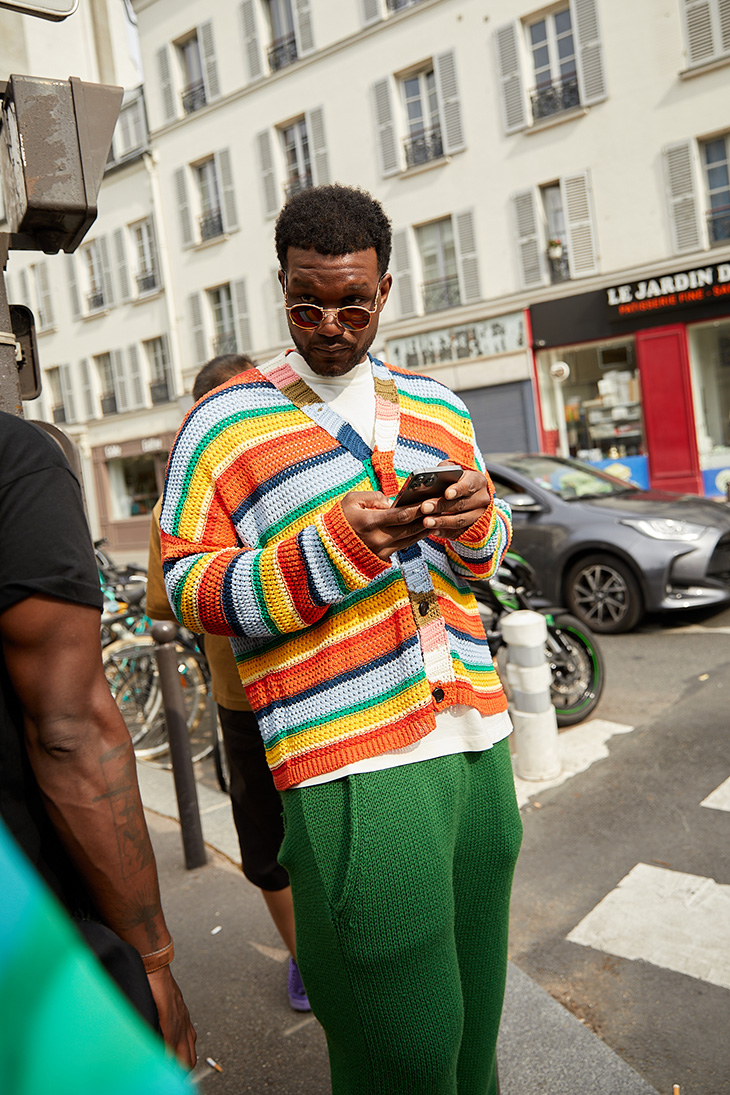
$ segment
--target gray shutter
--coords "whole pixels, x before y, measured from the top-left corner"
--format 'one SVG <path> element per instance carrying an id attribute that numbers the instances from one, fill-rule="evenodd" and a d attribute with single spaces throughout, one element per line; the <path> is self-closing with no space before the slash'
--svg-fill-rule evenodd
<path id="1" fill-rule="evenodd" d="M 79 363 L 81 379 L 81 390 L 85 414 L 87 420 L 96 417 L 89 365 L 88 359 L 84 358 Z"/>
<path id="2" fill-rule="evenodd" d="M 271 141 L 271 134 L 269 130 L 265 130 L 256 135 L 256 147 L 263 192 L 264 209 L 266 216 L 271 216 L 277 213 L 280 204 L 278 198 L 275 181 Z"/>
<path id="3" fill-rule="evenodd" d="M 683 0 L 683 12 L 688 50 L 689 66 L 704 64 L 716 58 L 730 54 L 730 2 L 726 0 Z"/>
<path id="4" fill-rule="evenodd" d="M 311 5 L 310 0 L 295 0 L 295 26 L 298 56 L 303 56 L 314 51 L 314 43 L 311 14 Z"/>
<path id="5" fill-rule="evenodd" d="M 160 338 L 162 346 L 165 378 L 168 386 L 168 393 L 171 400 L 175 399 L 175 388 L 176 388 L 169 343 L 168 336 L 164 334 Z"/>
<path id="6" fill-rule="evenodd" d="M 371 92 L 376 125 L 379 157 L 381 172 L 386 177 L 394 175 L 400 171 L 400 165 L 393 118 L 389 77 L 372 84 Z"/>
<path id="7" fill-rule="evenodd" d="M 158 289 L 162 288 L 162 272 L 159 260 L 159 254 L 156 235 L 156 227 L 154 217 L 150 216 L 148 219 L 150 247 L 152 267 L 155 277 L 155 288 Z"/>
<path id="8" fill-rule="evenodd" d="M 274 323 L 273 327 L 275 343 L 291 344 L 291 338 L 284 303 L 284 297 L 278 277 L 280 271 L 276 268 L 271 271 L 271 285 Z"/>
<path id="9" fill-rule="evenodd" d="M 576 32 L 577 45 L 576 56 L 581 106 L 586 106 L 606 99 L 606 91 L 603 60 L 598 21 L 596 0 L 571 0 L 571 19 Z"/>
<path id="10" fill-rule="evenodd" d="M 434 56 L 434 71 L 439 97 L 440 112 L 442 124 L 443 142 L 444 151 L 447 155 L 461 151 L 465 148 L 465 143 L 456 72 L 455 51 L 450 50 Z"/>
<path id="11" fill-rule="evenodd" d="M 76 276 L 75 263 L 75 259 L 73 254 L 66 254 L 67 280 L 69 288 L 72 315 L 75 320 L 81 317 L 81 304 Z"/>
<path id="12" fill-rule="evenodd" d="M 360 0 L 360 7 L 362 23 L 366 26 L 380 20 L 381 16 L 380 0 Z"/>
<path id="13" fill-rule="evenodd" d="M 20 303 L 26 307 L 31 308 L 31 303 L 28 278 L 27 269 L 23 269 L 19 271 L 18 280 Z"/>
<path id="14" fill-rule="evenodd" d="M 568 249 L 568 260 L 571 277 L 587 276 L 598 272 L 594 223 L 591 205 L 589 175 L 587 171 L 564 177 L 560 181 L 561 195 L 569 242 Z"/>
<path id="15" fill-rule="evenodd" d="M 528 119 L 520 57 L 519 42 L 520 23 L 513 22 L 495 30 L 495 44 L 499 77 L 500 94 L 505 132 L 509 134 L 524 129 L 528 124 Z"/>
<path id="16" fill-rule="evenodd" d="M 233 283 L 232 287 L 234 304 L 236 316 L 238 352 L 244 354 L 251 355 L 252 342 L 245 280 L 241 279 Z"/>
<path id="17" fill-rule="evenodd" d="M 330 180 L 323 115 L 323 108 L 319 107 L 306 112 L 306 126 L 311 148 L 314 184 L 318 186 L 329 184 Z"/>
<path id="18" fill-rule="evenodd" d="M 694 251 L 702 247 L 702 243 L 696 183 L 695 155 L 694 142 L 689 141 L 674 145 L 666 146 L 663 150 L 669 211 L 674 251 L 678 253 Z"/>
<path id="19" fill-rule="evenodd" d="M 182 243 L 183 247 L 190 246 L 193 242 L 193 229 L 187 190 L 186 167 L 181 167 L 174 172 L 174 182 L 177 201 Z"/>
<path id="20" fill-rule="evenodd" d="M 124 364 L 123 355 L 121 350 L 111 350 L 111 356 L 112 374 L 117 407 L 117 411 L 121 413 L 130 409 L 130 400 L 126 374 Z"/>
<path id="21" fill-rule="evenodd" d="M 230 149 L 223 149 L 216 153 L 214 157 L 216 166 L 216 172 L 221 190 L 221 194 L 224 228 L 227 232 L 238 228 L 238 220 L 234 186 L 233 181 Z"/>
<path id="22" fill-rule="evenodd" d="M 53 325 L 54 321 L 53 309 L 48 276 L 47 262 L 42 262 L 37 265 L 37 284 L 40 298 L 39 301 L 39 317 L 44 327 L 49 327 Z"/>
<path id="23" fill-rule="evenodd" d="M 203 320 L 201 294 L 197 292 L 189 295 L 188 300 L 188 307 L 192 338 L 194 365 L 199 366 L 204 364 L 208 356 Z"/>
<path id="24" fill-rule="evenodd" d="M 456 230 L 455 235 L 458 257 L 460 277 L 461 303 L 466 304 L 475 302 L 481 299 L 477 247 L 474 220 L 474 210 L 470 209 L 459 213 L 454 216 Z"/>
<path id="25" fill-rule="evenodd" d="M 70 364 L 59 365 L 59 374 L 66 423 L 77 421 L 71 369 Z"/>
<path id="26" fill-rule="evenodd" d="M 14 284 L 10 274 L 6 273 L 5 276 L 5 285 L 7 301 L 9 303 L 21 303 L 15 299 Z M 0 189 L 0 197 L 1 195 L 1 187 Z"/>
<path id="27" fill-rule="evenodd" d="M 543 284 L 546 280 L 546 273 L 541 241 L 541 236 L 538 218 L 536 196 L 533 189 L 513 194 L 512 200 L 515 222 L 521 279 L 523 287 L 528 288 Z"/>
<path id="28" fill-rule="evenodd" d="M 212 20 L 209 20 L 199 26 L 198 33 L 201 48 L 205 81 L 206 99 L 214 99 L 220 96 L 220 87 L 217 64 L 215 55 L 212 25 Z"/>
<path id="29" fill-rule="evenodd" d="M 176 114 L 174 92 L 170 67 L 169 51 L 167 46 L 163 46 L 157 52 L 157 60 L 164 120 L 169 121 L 175 118 Z"/>
<path id="30" fill-rule="evenodd" d="M 104 302 L 105 308 L 114 303 L 114 295 L 108 243 L 106 236 L 100 236 L 97 240 L 97 244 L 101 270 L 101 278 Z"/>
<path id="31" fill-rule="evenodd" d="M 124 235 L 124 229 L 119 229 L 114 232 L 113 238 L 114 252 L 116 267 L 116 273 L 121 299 L 126 302 L 130 297 L 130 287 L 127 264 Z"/>
<path id="32" fill-rule="evenodd" d="M 394 279 L 397 291 L 400 315 L 404 317 L 415 314 L 416 310 L 413 276 L 411 267 L 408 234 L 408 230 L 403 229 L 393 233 L 392 263 L 394 274 Z"/>
<path id="33" fill-rule="evenodd" d="M 131 409 L 145 407 L 145 394 L 137 345 L 130 345 L 127 350 L 128 362 L 128 392 L 130 407 Z"/>
<path id="34" fill-rule="evenodd" d="M 252 81 L 262 75 L 262 64 L 258 41 L 256 18 L 254 7 L 254 0 L 242 0 L 240 8 L 243 32 L 244 48 L 249 77 Z"/>

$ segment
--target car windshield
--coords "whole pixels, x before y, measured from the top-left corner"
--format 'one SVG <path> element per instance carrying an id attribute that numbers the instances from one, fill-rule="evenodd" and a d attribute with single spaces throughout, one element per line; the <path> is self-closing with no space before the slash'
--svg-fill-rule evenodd
<path id="1" fill-rule="evenodd" d="M 537 485 L 558 495 L 565 500 L 580 498 L 601 497 L 636 492 L 639 488 L 629 482 L 624 482 L 589 465 L 573 460 L 566 460 L 556 457 L 535 455 L 510 457 L 503 459 L 504 464 L 528 478 Z"/>

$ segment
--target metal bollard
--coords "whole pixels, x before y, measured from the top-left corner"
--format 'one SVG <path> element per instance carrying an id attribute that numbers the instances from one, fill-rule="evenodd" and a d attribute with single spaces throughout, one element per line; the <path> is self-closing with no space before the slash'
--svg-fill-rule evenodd
<path id="1" fill-rule="evenodd" d="M 547 630 L 545 618 L 539 613 L 527 610 L 520 610 L 505 616 L 502 621 L 503 636 L 508 646 L 509 658 L 504 673 L 511 692 L 510 711 L 514 728 L 518 777 L 527 780 L 545 780 L 557 778 L 562 768 L 558 751 L 558 734 L 556 714 L 550 698 L 550 670 L 545 653 Z"/>
<path id="2" fill-rule="evenodd" d="M 159 670 L 163 704 L 179 813 L 186 869 L 194 869 L 207 863 L 207 854 L 205 850 L 185 714 L 183 698 L 179 676 L 174 626 L 168 622 L 159 621 L 154 623 L 151 632 L 156 644 L 156 653 Z"/>

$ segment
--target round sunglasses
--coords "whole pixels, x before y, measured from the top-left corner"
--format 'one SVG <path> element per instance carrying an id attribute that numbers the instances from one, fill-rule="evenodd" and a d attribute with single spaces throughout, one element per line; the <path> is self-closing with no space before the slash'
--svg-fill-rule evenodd
<path id="1" fill-rule="evenodd" d="M 327 315 L 334 315 L 336 322 L 346 330 L 357 331 L 362 331 L 370 324 L 372 317 L 379 309 L 380 285 L 379 281 L 374 306 L 371 310 L 361 306 L 346 306 L 338 308 L 324 309 L 317 305 L 306 303 L 288 306 L 285 289 L 285 308 L 293 324 L 306 331 L 313 331 L 323 323 Z"/>

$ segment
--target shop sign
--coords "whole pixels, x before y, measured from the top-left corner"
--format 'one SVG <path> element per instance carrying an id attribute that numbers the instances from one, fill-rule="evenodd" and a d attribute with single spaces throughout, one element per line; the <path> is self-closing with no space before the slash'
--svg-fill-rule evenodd
<path id="1" fill-rule="evenodd" d="M 526 348 L 526 336 L 524 315 L 521 311 L 494 317 L 487 320 L 420 333 L 412 336 L 387 341 L 387 359 L 395 366 L 417 370 L 426 368 L 437 363 L 447 363 L 471 358 L 495 356 L 518 351 Z"/>
<path id="2" fill-rule="evenodd" d="M 162 440 L 158 437 L 154 437 L 152 438 L 146 438 L 141 440 L 141 448 L 143 453 L 158 451 L 162 449 Z"/>
<path id="3" fill-rule="evenodd" d="M 120 445 L 116 444 L 106 445 L 104 449 L 104 455 L 106 459 L 112 459 L 121 457 L 122 453 L 122 449 Z"/>
<path id="4" fill-rule="evenodd" d="M 626 316 L 692 305 L 727 296 L 730 305 L 730 262 L 724 262 L 631 283 L 611 287 L 607 289 L 607 302 L 610 309 L 615 309 L 614 316 Z"/>

